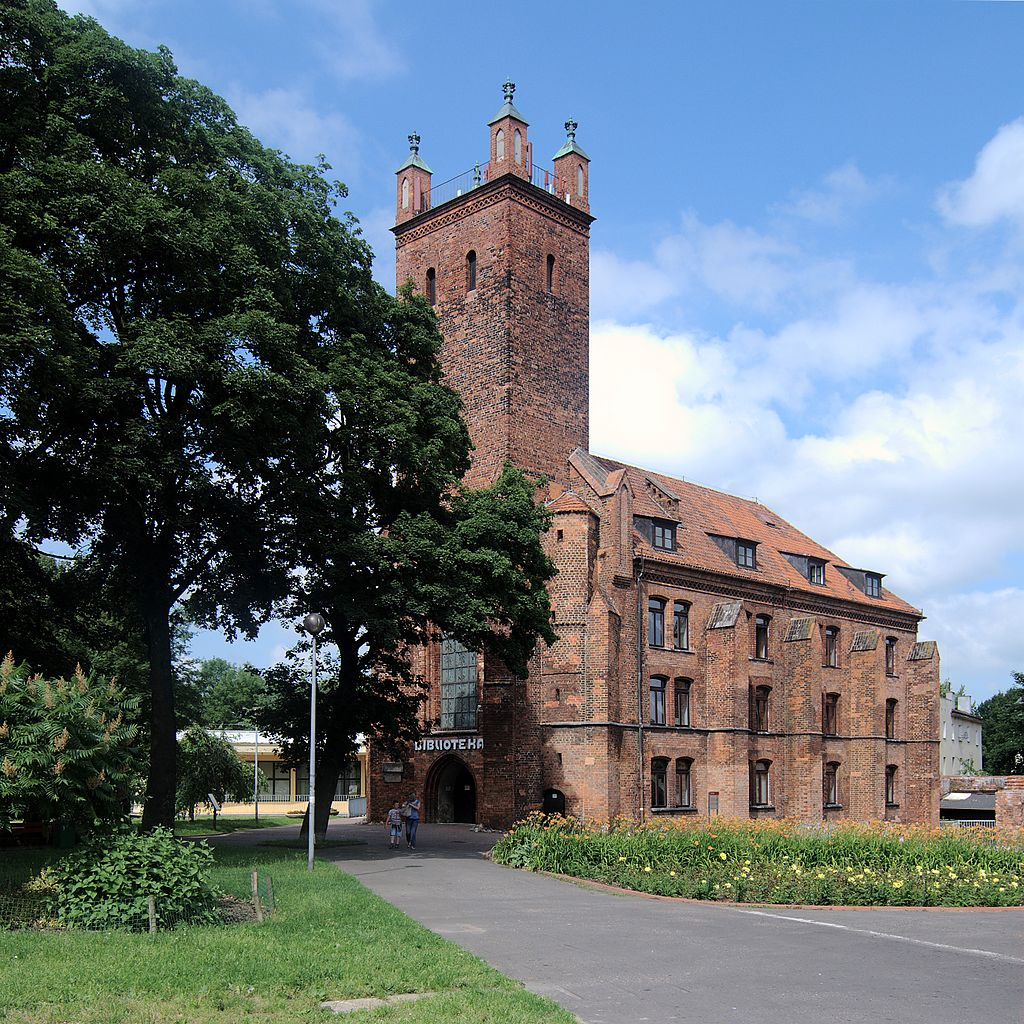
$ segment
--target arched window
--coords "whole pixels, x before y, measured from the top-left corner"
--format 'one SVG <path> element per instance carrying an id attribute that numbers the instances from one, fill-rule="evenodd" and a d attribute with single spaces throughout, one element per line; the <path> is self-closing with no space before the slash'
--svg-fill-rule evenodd
<path id="1" fill-rule="evenodd" d="M 426 271 L 426 293 L 428 301 L 433 306 L 436 302 L 436 273 L 435 268 L 431 267 Z"/>
<path id="2" fill-rule="evenodd" d="M 692 684 L 691 679 L 677 678 L 674 683 L 674 724 L 678 727 L 689 727 L 691 723 L 690 697 Z"/>
<path id="3" fill-rule="evenodd" d="M 689 603 L 677 600 L 674 604 L 673 623 L 673 647 L 678 650 L 689 650 Z"/>
<path id="4" fill-rule="evenodd" d="M 514 159 L 517 164 L 522 164 L 522 135 L 518 128 L 514 132 L 513 143 Z"/>
<path id="5" fill-rule="evenodd" d="M 769 648 L 770 616 L 764 614 L 756 616 L 755 622 L 754 651 L 754 658 L 757 660 L 769 660 Z"/>
<path id="6" fill-rule="evenodd" d="M 839 806 L 838 776 L 839 762 L 829 762 L 825 764 L 823 771 L 823 803 L 826 808 Z"/>
<path id="7" fill-rule="evenodd" d="M 839 663 L 838 647 L 839 645 L 839 628 L 830 626 L 825 629 L 824 658 L 824 663 L 826 667 L 838 667 Z"/>
<path id="8" fill-rule="evenodd" d="M 467 291 L 475 290 L 477 286 L 477 257 L 475 251 L 472 250 L 467 253 L 466 260 L 466 285 Z"/>
<path id="9" fill-rule="evenodd" d="M 675 766 L 676 784 L 676 806 L 681 808 L 693 806 L 691 779 L 692 758 L 676 758 Z"/>
<path id="10" fill-rule="evenodd" d="M 886 674 L 893 677 L 896 673 L 896 666 L 897 638 L 893 637 L 887 637 L 885 647 L 885 658 Z"/>
<path id="11" fill-rule="evenodd" d="M 885 779 L 885 802 L 888 807 L 893 807 L 898 806 L 896 798 L 896 787 L 897 765 L 887 765 Z"/>
<path id="12" fill-rule="evenodd" d="M 666 725 L 666 687 L 667 681 L 665 677 L 655 676 L 650 678 L 650 724 L 655 725 Z"/>
<path id="13" fill-rule="evenodd" d="M 838 711 L 839 693 L 827 693 L 823 695 L 822 716 L 822 731 L 825 736 L 834 736 L 838 734 Z"/>
<path id="14" fill-rule="evenodd" d="M 666 602 L 659 598 L 650 598 L 648 604 L 648 642 L 651 647 L 663 647 L 665 636 L 664 632 L 665 608 Z"/>
<path id="15" fill-rule="evenodd" d="M 401 188 L 401 204 L 403 209 L 408 209 L 409 205 L 409 185 L 408 178 L 403 178 Z"/>
<path id="16" fill-rule="evenodd" d="M 584 174 L 582 164 L 579 163 L 577 173 L 577 196 L 583 196 Z"/>
<path id="17" fill-rule="evenodd" d="M 553 293 L 555 258 L 553 254 L 548 254 L 546 264 L 546 289 L 549 294 Z"/>
<path id="18" fill-rule="evenodd" d="M 505 156 L 504 133 L 502 129 L 498 129 L 495 136 L 496 156 L 496 160 L 500 161 L 504 160 Z"/>
<path id="19" fill-rule="evenodd" d="M 771 802 L 770 767 L 772 763 L 768 760 L 764 759 L 750 762 L 750 804 L 754 807 L 769 807 Z"/>
<path id="20" fill-rule="evenodd" d="M 885 735 L 887 739 L 895 739 L 895 734 L 896 714 L 897 700 L 894 698 L 888 698 L 885 703 Z"/>
<path id="21" fill-rule="evenodd" d="M 750 730 L 757 732 L 768 732 L 770 727 L 770 699 L 771 687 L 766 685 L 759 685 L 750 688 Z"/>
<path id="22" fill-rule="evenodd" d="M 667 780 L 668 758 L 654 758 L 651 763 L 651 808 L 662 808 L 667 807 Z"/>
<path id="23" fill-rule="evenodd" d="M 475 729 L 477 725 L 477 711 L 478 697 L 477 693 L 478 673 L 477 656 L 475 652 L 464 647 L 455 640 L 446 638 L 442 640 L 440 651 L 441 730 L 452 730 Z"/>

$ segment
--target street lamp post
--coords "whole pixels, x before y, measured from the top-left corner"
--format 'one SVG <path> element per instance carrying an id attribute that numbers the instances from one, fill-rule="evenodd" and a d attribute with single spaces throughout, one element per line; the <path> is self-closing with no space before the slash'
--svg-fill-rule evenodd
<path id="1" fill-rule="evenodd" d="M 311 635 L 313 643 L 310 700 L 309 775 L 308 810 L 307 814 L 308 826 L 308 870 L 312 872 L 314 863 L 315 831 L 315 762 L 317 667 L 317 637 L 324 626 L 324 618 L 318 613 L 311 613 L 306 615 L 303 621 L 303 627 Z"/>
<path id="2" fill-rule="evenodd" d="M 259 819 L 259 808 L 258 785 L 259 776 L 258 771 L 259 739 L 258 726 L 254 721 L 255 746 L 254 751 L 254 815 L 257 826 Z"/>

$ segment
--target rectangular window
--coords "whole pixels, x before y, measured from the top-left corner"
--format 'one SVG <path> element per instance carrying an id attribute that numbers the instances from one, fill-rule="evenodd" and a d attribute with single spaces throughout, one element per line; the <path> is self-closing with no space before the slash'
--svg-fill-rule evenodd
<path id="1" fill-rule="evenodd" d="M 666 725 L 666 680 L 661 677 L 651 677 L 650 682 L 650 721 L 652 725 Z"/>
<path id="2" fill-rule="evenodd" d="M 651 780 L 651 808 L 663 808 L 667 806 L 667 759 L 658 758 L 652 761 Z"/>
<path id="3" fill-rule="evenodd" d="M 453 639 L 443 639 L 441 645 L 441 707 L 440 730 L 468 730 L 477 728 L 477 653 L 467 649 Z"/>
<path id="4" fill-rule="evenodd" d="M 864 593 L 868 596 L 877 598 L 881 596 L 881 576 L 874 573 L 865 573 Z"/>
<path id="5" fill-rule="evenodd" d="M 770 693 L 770 687 L 765 686 L 752 687 L 750 706 L 750 728 L 756 732 L 769 732 Z"/>
<path id="6" fill-rule="evenodd" d="M 887 806 L 892 807 L 898 806 L 896 799 L 896 777 L 897 767 L 893 765 L 886 766 L 885 787 L 885 801 Z"/>
<path id="7" fill-rule="evenodd" d="M 675 529 L 674 524 L 655 520 L 653 523 L 652 543 L 654 547 L 666 550 L 675 550 Z"/>
<path id="8" fill-rule="evenodd" d="M 648 642 L 651 647 L 663 647 L 665 640 L 664 631 L 665 601 L 658 598 L 650 598 L 648 606 Z"/>
<path id="9" fill-rule="evenodd" d="M 690 727 L 690 699 L 691 681 L 686 679 L 676 679 L 674 686 L 674 724 L 679 727 Z"/>
<path id="10" fill-rule="evenodd" d="M 691 781 L 691 762 L 687 759 L 681 758 L 676 760 L 676 807 L 692 807 Z"/>
<path id="11" fill-rule="evenodd" d="M 839 695 L 834 693 L 824 694 L 823 703 L 823 734 L 833 736 L 837 735 L 838 718 L 837 719 Z"/>
<path id="12" fill-rule="evenodd" d="M 821 560 L 809 558 L 808 562 L 807 577 L 809 582 L 813 584 L 820 585 L 824 584 L 825 563 Z"/>
<path id="13" fill-rule="evenodd" d="M 896 673 L 896 656 L 897 640 L 893 637 L 886 638 L 885 654 L 886 674 L 893 677 Z"/>
<path id="14" fill-rule="evenodd" d="M 673 646 L 679 650 L 689 650 L 689 605 L 683 602 L 676 601 L 674 605 L 673 626 Z"/>
<path id="15" fill-rule="evenodd" d="M 887 739 L 895 739 L 895 729 L 896 707 L 897 703 L 896 699 L 891 698 L 886 700 L 885 715 L 885 734 Z"/>
<path id="16" fill-rule="evenodd" d="M 754 656 L 755 660 L 765 661 L 769 660 L 769 641 L 770 617 L 765 615 L 758 615 L 755 620 L 755 651 Z"/>
<path id="17" fill-rule="evenodd" d="M 755 544 L 744 541 L 737 541 L 737 565 L 741 567 L 751 568 L 755 568 Z"/>
<path id="18" fill-rule="evenodd" d="M 823 775 L 823 802 L 826 807 L 834 807 L 839 805 L 838 794 L 837 775 L 838 765 L 834 763 L 825 764 Z"/>
<path id="19" fill-rule="evenodd" d="M 824 663 L 826 667 L 838 667 L 838 646 L 839 630 L 834 627 L 828 627 L 825 631 L 825 649 L 824 654 L 825 658 Z"/>
<path id="20" fill-rule="evenodd" d="M 766 761 L 752 762 L 751 768 L 750 805 L 764 807 L 770 806 L 770 784 L 769 773 L 770 763 Z"/>

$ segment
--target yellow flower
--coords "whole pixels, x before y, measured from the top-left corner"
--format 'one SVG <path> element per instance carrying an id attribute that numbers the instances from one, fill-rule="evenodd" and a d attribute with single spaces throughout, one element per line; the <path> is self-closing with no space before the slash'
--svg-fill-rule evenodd
<path id="1" fill-rule="evenodd" d="M 816 874 L 816 878 L 820 880 L 825 878 L 825 875 L 821 873 L 817 873 L 819 874 Z"/>
<path id="2" fill-rule="evenodd" d="M 902 880 L 897 880 L 892 883 L 893 887 L 897 889 L 901 888 L 904 884 Z"/>
<path id="3" fill-rule="evenodd" d="M 744 865 L 748 865 L 747 866 L 751 865 L 751 860 L 748 859 L 744 861 Z"/>
<path id="4" fill-rule="evenodd" d="M 719 854 L 719 858 L 722 860 L 727 860 L 727 856 L 724 852 Z"/>
<path id="5" fill-rule="evenodd" d="M 646 873 L 650 873 L 651 872 L 651 868 L 648 866 L 647 865 L 644 869 L 645 874 Z"/>
<path id="6" fill-rule="evenodd" d="M 676 876 L 676 872 L 673 870 L 669 872 L 670 876 L 674 877 Z"/>
<path id="7" fill-rule="evenodd" d="M 725 883 L 724 888 L 726 889 L 730 889 L 732 888 L 731 883 Z"/>
<path id="8" fill-rule="evenodd" d="M 620 856 L 618 859 L 619 862 L 623 862 L 627 859 L 623 856 Z"/>

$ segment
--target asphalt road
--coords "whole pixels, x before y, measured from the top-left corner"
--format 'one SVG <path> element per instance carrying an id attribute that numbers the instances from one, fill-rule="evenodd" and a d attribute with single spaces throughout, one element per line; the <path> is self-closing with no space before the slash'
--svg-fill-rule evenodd
<path id="1" fill-rule="evenodd" d="M 498 836 L 474 833 L 466 826 L 421 825 L 418 851 L 388 852 L 382 828 L 348 822 L 332 825 L 333 836 L 366 840 L 365 845 L 325 848 L 323 855 L 417 920 L 577 1014 L 586 1024 L 631 1024 L 637 1022 L 800 1024 L 895 1022 L 899 1024 L 1024 1024 L 1024 911 L 953 911 L 753 909 L 619 895 L 491 864 L 483 855 Z"/>

